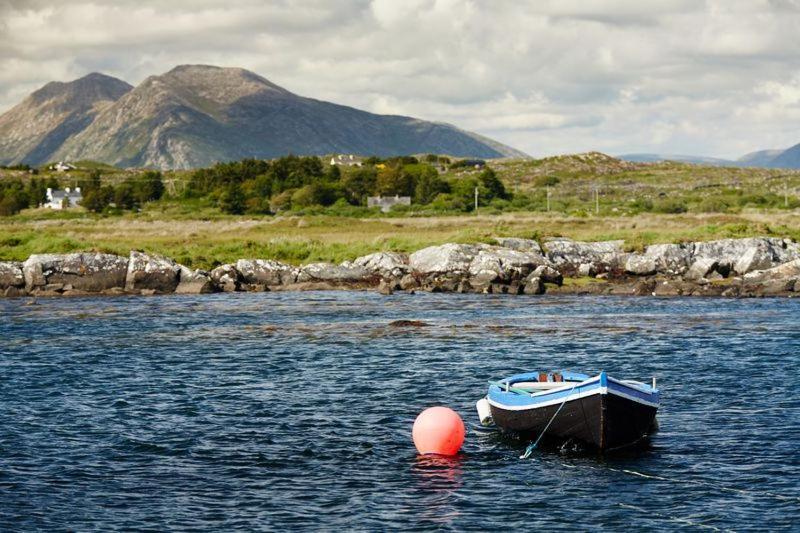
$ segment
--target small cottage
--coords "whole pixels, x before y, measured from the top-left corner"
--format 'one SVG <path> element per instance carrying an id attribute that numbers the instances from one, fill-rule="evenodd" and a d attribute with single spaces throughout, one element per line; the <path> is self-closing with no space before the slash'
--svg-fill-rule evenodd
<path id="1" fill-rule="evenodd" d="M 83 200 L 80 187 L 76 187 L 74 190 L 68 187 L 63 190 L 55 190 L 51 188 L 47 188 L 46 197 L 46 201 L 44 205 L 46 208 L 59 210 L 67 208 L 75 207 Z"/>
<path id="2" fill-rule="evenodd" d="M 379 207 L 383 213 L 388 212 L 396 205 L 403 205 L 407 206 L 411 205 L 411 198 L 408 196 L 399 196 L 397 195 L 393 197 L 384 197 L 380 196 L 374 197 L 368 197 L 367 202 L 368 207 Z"/>
<path id="3" fill-rule="evenodd" d="M 352 154 L 345 155 L 343 154 L 332 156 L 330 160 L 330 165 L 353 166 L 361 167 L 363 164 L 363 160 L 359 157 Z"/>
<path id="4" fill-rule="evenodd" d="M 54 170 L 58 172 L 66 172 L 77 168 L 73 165 L 61 161 L 51 166 L 50 165 L 49 170 Z"/>

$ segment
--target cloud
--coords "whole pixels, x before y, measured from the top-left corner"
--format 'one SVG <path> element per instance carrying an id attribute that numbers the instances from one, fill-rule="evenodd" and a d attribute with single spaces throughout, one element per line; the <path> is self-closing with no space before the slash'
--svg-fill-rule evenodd
<path id="1" fill-rule="evenodd" d="M 133 83 L 186 62 L 246 67 L 297 93 L 370 110 L 447 122 L 491 136 L 535 155 L 595 149 L 616 153 L 637 151 L 703 154 L 732 157 L 749 150 L 800 143 L 800 41 L 795 37 L 800 18 L 798 1 L 678 0 L 547 0 L 533 1 L 423 0 L 257 1 L 120 0 L 104 4 L 89 0 L 0 0 L 0 110 L 9 108 L 34 89 L 51 80 L 68 81 L 92 71 L 102 71 Z"/>

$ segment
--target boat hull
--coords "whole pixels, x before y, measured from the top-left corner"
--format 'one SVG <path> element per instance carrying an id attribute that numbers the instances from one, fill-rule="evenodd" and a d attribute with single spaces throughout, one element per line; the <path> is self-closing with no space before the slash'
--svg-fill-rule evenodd
<path id="1" fill-rule="evenodd" d="M 561 403 L 520 409 L 509 409 L 502 406 L 491 404 L 491 413 L 495 424 L 503 430 L 515 432 L 526 438 L 538 438 L 547 426 L 546 437 L 551 440 L 558 438 L 562 440 L 575 439 L 601 450 L 611 450 L 636 444 L 649 434 L 655 426 L 656 406 L 648 405 L 617 395 L 606 393 L 599 393 L 564 401 L 562 408 Z"/>

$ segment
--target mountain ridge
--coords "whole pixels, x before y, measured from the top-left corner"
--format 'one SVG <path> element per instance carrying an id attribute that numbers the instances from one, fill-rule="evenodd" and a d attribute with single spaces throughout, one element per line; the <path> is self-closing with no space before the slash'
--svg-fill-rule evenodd
<path id="1" fill-rule="evenodd" d="M 40 164 L 55 159 L 71 160 L 90 159 L 116 165 L 161 168 L 192 168 L 245 157 L 270 158 L 293 153 L 299 155 L 319 155 L 329 153 L 349 153 L 384 156 L 429 152 L 468 157 L 527 157 L 524 153 L 475 133 L 462 130 L 452 125 L 397 115 L 378 115 L 350 107 L 297 95 L 248 70 L 201 65 L 180 65 L 163 74 L 148 77 L 138 85 L 97 100 L 90 113 L 82 107 L 75 127 L 65 129 L 55 118 L 48 134 L 52 137 L 48 150 L 29 151 L 29 143 L 0 144 L 0 162 Z M 34 93 L 42 102 L 30 96 L 10 112 L 22 106 L 28 115 L 34 115 L 52 100 L 60 98 L 66 84 L 73 92 L 88 83 L 84 91 L 90 95 L 98 92 L 92 84 L 106 85 L 111 78 L 101 74 L 93 74 L 67 84 L 49 83 Z M 56 135 L 51 132 L 60 128 L 64 131 Z"/>

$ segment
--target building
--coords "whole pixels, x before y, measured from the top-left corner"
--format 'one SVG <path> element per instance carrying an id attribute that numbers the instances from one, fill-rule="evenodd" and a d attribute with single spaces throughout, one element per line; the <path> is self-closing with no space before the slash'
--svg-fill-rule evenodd
<path id="1" fill-rule="evenodd" d="M 382 212 L 389 212 L 395 205 L 403 205 L 407 206 L 411 205 L 411 198 L 408 196 L 396 196 L 392 197 L 384 197 L 380 196 L 376 197 L 368 197 L 367 202 L 367 207 L 380 207 Z"/>
<path id="2" fill-rule="evenodd" d="M 51 166 L 50 165 L 49 170 L 54 170 L 60 172 L 65 172 L 73 170 L 77 167 L 68 163 L 63 163 L 65 162 L 61 161 Z"/>
<path id="3" fill-rule="evenodd" d="M 66 208 L 76 207 L 83 199 L 81 192 L 80 187 L 76 187 L 73 191 L 68 187 L 63 190 L 54 190 L 51 188 L 47 188 L 46 199 L 44 207 L 59 210 Z"/>
<path id="4" fill-rule="evenodd" d="M 330 160 L 330 165 L 355 166 L 361 167 L 363 164 L 363 160 L 359 157 L 352 154 L 345 155 L 343 154 L 332 156 Z"/>

